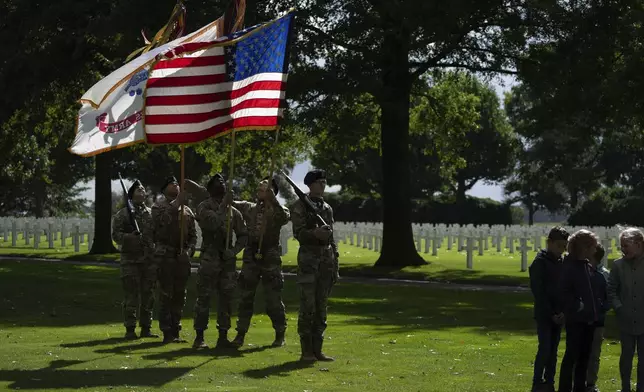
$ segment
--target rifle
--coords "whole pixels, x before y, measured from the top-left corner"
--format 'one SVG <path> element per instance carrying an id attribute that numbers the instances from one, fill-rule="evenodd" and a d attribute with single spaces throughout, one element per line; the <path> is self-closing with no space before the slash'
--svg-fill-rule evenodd
<path id="1" fill-rule="evenodd" d="M 134 207 L 132 201 L 129 197 L 125 186 L 122 178 L 120 172 L 118 174 L 121 185 L 124 193 L 125 203 L 131 225 L 134 227 L 136 232 L 140 234 L 140 229 L 135 217 L 134 211 Z"/>
<path id="2" fill-rule="evenodd" d="M 294 182 L 283 170 L 278 170 L 282 175 L 293 188 L 296 194 L 300 200 L 304 203 L 305 207 L 308 211 L 314 215 L 320 226 L 327 226 L 327 224 L 321 216 L 317 212 L 311 200 L 308 195 L 303 192 Z"/>

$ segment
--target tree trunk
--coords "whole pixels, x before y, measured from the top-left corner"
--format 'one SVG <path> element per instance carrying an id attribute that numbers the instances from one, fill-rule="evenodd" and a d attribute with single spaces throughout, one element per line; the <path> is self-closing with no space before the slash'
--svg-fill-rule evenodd
<path id="1" fill-rule="evenodd" d="M 571 189 L 570 190 L 570 206 L 571 210 L 575 210 L 578 204 L 578 199 L 579 193 L 577 188 L 573 188 Z"/>
<path id="2" fill-rule="evenodd" d="M 534 203 L 530 203 L 527 205 L 528 211 L 528 222 L 531 227 L 534 223 L 534 216 L 536 212 L 536 207 L 535 209 Z"/>
<path id="3" fill-rule="evenodd" d="M 44 181 L 40 181 L 36 186 L 36 191 L 34 196 L 35 198 L 35 208 L 34 212 L 36 218 L 43 218 L 45 214 L 45 206 L 46 190 Z"/>
<path id="4" fill-rule="evenodd" d="M 457 176 L 457 181 L 456 200 L 456 204 L 460 206 L 464 204 L 466 200 L 466 191 L 469 189 L 466 189 L 466 183 L 465 178 L 461 176 Z"/>
<path id="5" fill-rule="evenodd" d="M 114 247 L 111 235 L 111 223 L 112 213 L 111 208 L 112 204 L 111 181 L 111 168 L 113 159 L 110 151 L 96 156 L 95 161 L 95 227 L 94 238 L 90 254 L 101 254 L 116 253 L 117 249 Z"/>
<path id="6" fill-rule="evenodd" d="M 458 208 L 458 214 L 457 221 L 459 224 L 463 224 L 467 223 L 467 216 L 465 216 L 465 209 L 461 207 L 463 207 L 466 201 L 466 182 L 464 176 L 457 175 L 457 183 L 456 196 L 455 194 L 456 199 L 455 201 L 457 206 L 462 208 Z"/>
<path id="7" fill-rule="evenodd" d="M 411 84 L 408 60 L 409 33 L 403 30 L 397 22 L 388 17 L 383 43 L 383 86 L 379 99 L 381 111 L 381 137 L 383 180 L 383 243 L 380 256 L 375 266 L 399 267 L 428 264 L 416 251 L 411 224 L 410 176 L 409 157 L 409 113 Z"/>

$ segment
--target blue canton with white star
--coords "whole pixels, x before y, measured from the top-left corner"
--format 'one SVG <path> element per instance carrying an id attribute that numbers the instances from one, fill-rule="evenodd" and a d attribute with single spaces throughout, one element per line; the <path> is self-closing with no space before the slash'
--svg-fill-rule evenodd
<path id="1" fill-rule="evenodd" d="M 226 79 L 233 82 L 238 81 L 263 73 L 287 73 L 288 64 L 287 53 L 287 46 L 290 27 L 294 16 L 290 14 L 269 24 L 257 26 L 246 32 L 247 36 L 234 44 L 224 47 L 226 66 Z"/>

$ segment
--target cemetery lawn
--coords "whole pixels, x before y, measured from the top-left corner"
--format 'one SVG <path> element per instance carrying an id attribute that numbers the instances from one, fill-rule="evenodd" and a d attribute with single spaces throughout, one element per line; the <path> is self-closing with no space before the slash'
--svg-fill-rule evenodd
<path id="1" fill-rule="evenodd" d="M 421 256 L 430 263 L 420 267 L 391 268 L 379 268 L 373 267 L 380 253 L 340 242 L 339 247 L 340 253 L 341 275 L 355 277 L 388 278 L 435 281 L 484 285 L 492 285 L 525 286 L 529 284 L 528 272 L 521 272 L 521 253 L 515 251 L 512 255 L 507 248 L 498 254 L 492 246 L 481 256 L 475 251 L 473 257 L 473 270 L 466 269 L 466 252 L 462 251 L 439 249 L 437 257 L 421 252 Z M 54 249 L 49 249 L 44 235 L 40 243 L 40 249 L 34 249 L 33 244 L 27 245 L 20 239 L 16 248 L 11 248 L 11 242 L 0 242 L 0 255 L 85 261 L 118 262 L 119 254 L 97 255 L 89 255 L 86 243 L 80 245 L 80 252 L 76 253 L 68 240 L 67 247 L 62 247 L 58 240 Z M 298 244 L 296 240 L 290 239 L 288 245 L 288 252 L 283 258 L 283 268 L 285 272 L 295 273 L 297 268 L 297 254 Z M 613 260 L 619 257 L 618 253 L 614 250 L 609 256 L 609 267 Z M 528 255 L 528 266 L 532 262 L 537 252 L 530 251 Z M 238 267 L 241 268 L 241 253 L 238 258 Z M 198 252 L 193 260 L 198 262 Z"/>
<path id="2" fill-rule="evenodd" d="M 191 276 L 183 323 L 183 335 L 189 343 L 161 346 L 159 338 L 124 342 L 120 313 L 121 287 L 118 270 L 113 268 L 36 262 L 0 261 L 0 335 L 2 339 L 0 350 L 0 390 L 113 391 L 433 391 L 527 391 L 531 382 L 531 368 L 536 346 L 530 295 L 526 293 L 477 292 L 423 287 L 340 283 L 334 289 L 329 304 L 329 324 L 325 349 L 338 360 L 332 363 L 300 364 L 296 329 L 298 293 L 292 280 L 287 280 L 284 295 L 288 316 L 287 346 L 280 348 L 268 348 L 273 336 L 269 319 L 263 314 L 255 316 L 244 347 L 240 351 L 192 350 L 190 344 L 194 336 L 191 317 L 194 300 L 195 278 Z M 603 347 L 599 386 L 603 390 L 617 390 L 619 345 L 615 344 L 614 320 L 612 314 L 608 318 L 608 337 Z M 213 324 L 206 336 L 209 343 L 214 343 L 216 332 Z M 261 293 L 255 309 L 263 310 Z"/>

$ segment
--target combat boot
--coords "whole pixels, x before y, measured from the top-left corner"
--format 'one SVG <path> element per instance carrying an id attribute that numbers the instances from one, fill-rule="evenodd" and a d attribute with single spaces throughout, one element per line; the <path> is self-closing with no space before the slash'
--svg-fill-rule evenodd
<path id="1" fill-rule="evenodd" d="M 163 343 L 166 344 L 171 343 L 174 339 L 174 335 L 172 331 L 170 330 L 163 330 Z"/>
<path id="2" fill-rule="evenodd" d="M 179 332 L 180 330 L 179 326 L 172 329 L 173 337 L 172 343 L 185 343 L 188 342 L 184 339 L 180 338 Z"/>
<path id="3" fill-rule="evenodd" d="M 333 361 L 336 360 L 332 357 L 326 356 L 323 352 L 322 354 L 323 338 L 324 337 L 318 336 L 314 337 L 313 337 L 312 341 L 313 347 L 313 352 L 316 358 L 320 361 Z"/>
<path id="4" fill-rule="evenodd" d="M 207 349 L 208 347 L 204 339 L 204 330 L 196 330 L 196 336 L 192 346 L 195 349 Z"/>
<path id="5" fill-rule="evenodd" d="M 234 347 L 228 339 L 227 336 L 227 330 L 219 330 L 219 336 L 217 341 L 216 348 L 220 349 L 233 348 L 235 348 Z"/>
<path id="6" fill-rule="evenodd" d="M 285 331 L 276 331 L 275 334 L 275 339 L 271 345 L 273 347 L 281 347 L 285 345 Z"/>
<path id="7" fill-rule="evenodd" d="M 317 359 L 313 352 L 312 345 L 311 336 L 300 336 L 301 350 L 301 354 L 300 361 L 313 362 L 317 360 Z"/>
<path id="8" fill-rule="evenodd" d="M 140 337 L 143 338 L 158 338 L 159 336 L 151 333 L 151 328 L 148 326 L 144 327 L 141 327 Z"/>
<path id="9" fill-rule="evenodd" d="M 239 330 L 236 336 L 230 344 L 235 347 L 242 347 L 244 343 L 245 335 L 245 333 L 243 332 L 239 332 Z"/>
<path id="10" fill-rule="evenodd" d="M 138 339 L 138 337 L 135 332 L 135 327 L 126 327 L 126 332 L 124 338 L 128 340 L 133 340 Z"/>

